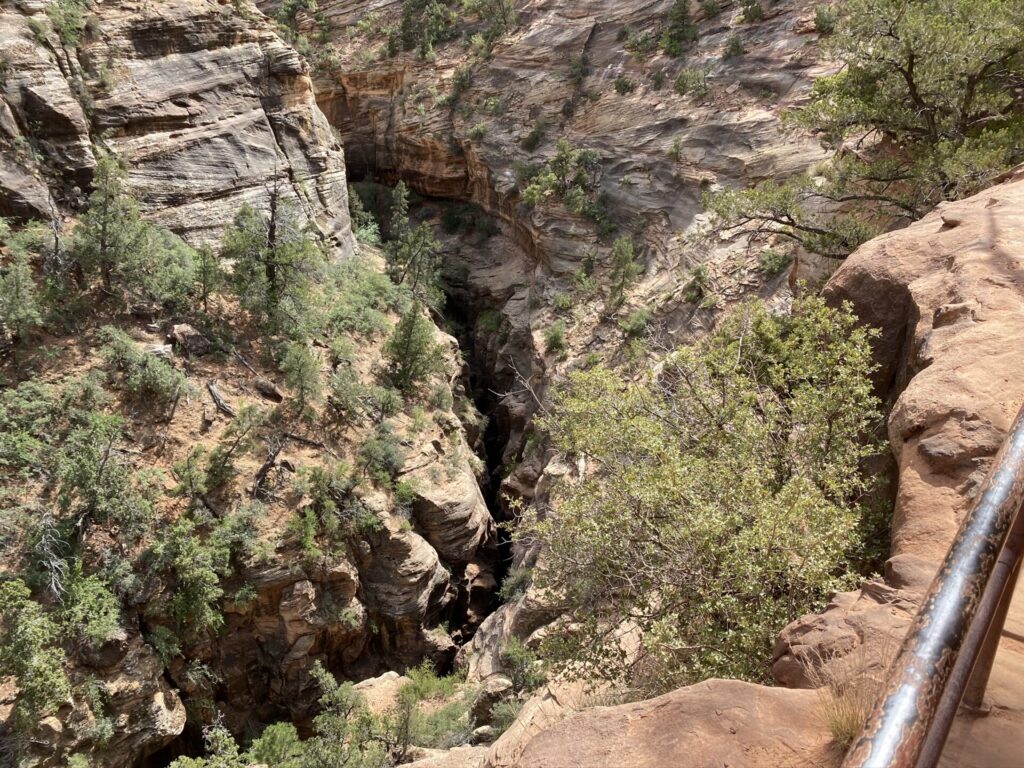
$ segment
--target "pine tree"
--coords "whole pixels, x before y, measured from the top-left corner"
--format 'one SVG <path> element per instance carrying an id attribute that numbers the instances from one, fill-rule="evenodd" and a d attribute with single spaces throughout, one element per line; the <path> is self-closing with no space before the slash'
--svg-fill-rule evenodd
<path id="1" fill-rule="evenodd" d="M 294 341 L 288 344 L 285 350 L 280 367 L 285 377 L 285 384 L 295 392 L 299 414 L 305 414 L 308 405 L 320 401 L 322 397 L 323 386 L 319 361 L 305 342 Z"/>
<path id="2" fill-rule="evenodd" d="M 613 245 L 611 257 L 611 285 L 609 301 L 612 307 L 617 307 L 622 304 L 626 288 L 641 274 L 642 268 L 635 260 L 635 250 L 632 240 L 624 236 L 616 239 Z"/>
<path id="3" fill-rule="evenodd" d="M 418 302 L 413 302 L 409 309 L 402 315 L 384 349 L 384 357 L 389 361 L 389 375 L 394 386 L 404 393 L 409 393 L 420 383 L 433 373 L 439 370 L 442 351 L 441 347 L 434 343 L 435 328 L 424 313 L 424 307 Z"/>
<path id="4" fill-rule="evenodd" d="M 0 240 L 6 240 L 11 252 L 10 260 L 0 272 L 0 324 L 15 343 L 23 341 L 28 331 L 41 323 L 41 310 L 29 255 L 24 245 L 18 238 L 9 236 L 6 223 L 0 220 Z"/>
<path id="5" fill-rule="evenodd" d="M 98 160 L 93 181 L 94 191 L 90 196 L 88 209 L 82 217 L 74 233 L 73 256 L 84 280 L 98 273 L 104 291 L 111 293 L 117 280 L 130 276 L 146 255 L 145 233 L 137 203 L 125 190 L 126 172 L 113 155 L 101 154 Z"/>
<path id="6" fill-rule="evenodd" d="M 196 257 L 195 286 L 197 297 L 202 304 L 203 312 L 209 312 L 209 297 L 223 286 L 225 280 L 223 271 L 218 257 L 209 246 L 203 245 L 198 249 Z"/>
<path id="7" fill-rule="evenodd" d="M 431 307 L 437 308 L 444 298 L 440 288 L 441 244 L 434 236 L 431 226 L 425 222 L 414 228 L 410 224 L 408 212 L 408 192 L 403 182 L 399 182 L 393 193 L 392 212 L 389 228 L 391 238 L 385 247 L 391 277 L 396 283 L 406 285 L 417 300 Z"/>
<path id="8" fill-rule="evenodd" d="M 311 316 L 311 293 L 323 267 L 323 254 L 307 228 L 301 224 L 294 205 L 281 199 L 276 191 L 271 195 L 269 212 L 266 216 L 245 204 L 235 217 L 232 227 L 224 234 L 222 258 L 233 262 L 232 286 L 241 304 L 272 332 L 301 337 L 307 331 Z"/>

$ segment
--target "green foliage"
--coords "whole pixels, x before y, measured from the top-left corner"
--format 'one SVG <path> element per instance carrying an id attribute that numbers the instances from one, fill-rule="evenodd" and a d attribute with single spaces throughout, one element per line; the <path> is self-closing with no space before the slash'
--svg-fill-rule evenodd
<path id="1" fill-rule="evenodd" d="M 685 67 L 681 69 L 674 82 L 674 88 L 677 93 L 681 95 L 693 95 L 698 98 L 702 98 L 708 93 L 709 89 L 707 82 L 707 72 L 703 68 L 693 67 Z"/>
<path id="2" fill-rule="evenodd" d="M 113 637 L 119 628 L 120 602 L 111 591 L 103 579 L 96 575 L 84 575 L 81 562 L 77 561 L 72 567 L 67 590 L 62 619 L 70 634 L 75 638 L 93 645 L 100 645 Z"/>
<path id="3" fill-rule="evenodd" d="M 723 55 L 723 58 L 727 60 L 739 58 L 746 53 L 746 48 L 741 37 L 737 34 L 732 34 L 727 40 Z"/>
<path id="4" fill-rule="evenodd" d="M 697 28 L 692 22 L 690 12 L 690 0 L 675 0 L 669 12 L 666 26 L 661 39 L 661 48 L 667 55 L 676 57 L 681 55 L 691 44 L 697 40 L 698 34 Z"/>
<path id="5" fill-rule="evenodd" d="M 835 7 L 827 5 L 816 6 L 814 20 L 815 30 L 822 35 L 829 35 L 834 32 L 837 24 L 839 15 Z"/>
<path id="6" fill-rule="evenodd" d="M 742 0 L 742 8 L 743 6 L 742 19 L 744 22 L 751 23 L 764 20 L 764 9 L 759 0 Z"/>
<path id="7" fill-rule="evenodd" d="M 640 308 L 630 313 L 627 317 L 620 320 L 619 325 L 624 334 L 628 337 L 634 338 L 642 336 L 646 331 L 651 319 L 650 311 L 645 308 Z"/>
<path id="8" fill-rule="evenodd" d="M 502 582 L 499 594 L 504 602 L 511 602 L 517 599 L 526 593 L 532 581 L 533 576 L 532 569 L 523 567 L 512 568 L 506 575 Z"/>
<path id="9" fill-rule="evenodd" d="M 700 265 L 689 270 L 689 279 L 683 290 L 683 296 L 686 301 L 690 303 L 697 303 L 705 296 L 710 286 L 710 275 L 705 265 Z"/>
<path id="10" fill-rule="evenodd" d="M 175 404 L 190 388 L 184 374 L 176 369 L 166 360 L 154 354 L 141 351 L 135 342 L 124 332 L 111 326 L 105 326 L 100 331 L 100 337 L 103 343 L 102 353 L 108 365 L 121 374 L 121 383 L 124 389 L 142 402 L 154 402 L 164 407 Z"/>
<path id="11" fill-rule="evenodd" d="M 15 677 L 19 690 L 14 711 L 14 726 L 19 732 L 33 728 L 41 717 L 53 711 L 71 696 L 70 686 L 63 669 L 64 655 L 59 643 L 60 635 L 58 626 L 45 612 L 40 604 L 32 600 L 29 590 L 21 580 L 0 581 L 0 623 L 4 631 L 0 635 L 0 666 L 5 673 Z"/>
<path id="12" fill-rule="evenodd" d="M 620 76 L 615 79 L 614 84 L 614 88 L 619 95 L 624 95 L 633 92 L 637 85 L 632 81 L 624 76 Z"/>
<path id="13" fill-rule="evenodd" d="M 787 252 L 768 248 L 765 248 L 759 256 L 759 267 L 762 273 L 767 277 L 772 277 L 778 275 L 788 267 L 792 261 L 792 257 Z"/>
<path id="14" fill-rule="evenodd" d="M 663 70 L 658 70 L 651 75 L 652 88 L 655 90 L 660 90 L 664 86 L 665 74 Z"/>
<path id="15" fill-rule="evenodd" d="M 42 321 L 41 306 L 36 287 L 29 253 L 34 244 L 36 228 L 27 228 L 16 234 L 12 234 L 6 222 L 0 217 L 0 244 L 6 246 L 10 253 L 10 261 L 0 269 L 0 330 L 16 343 L 25 341 L 28 332 Z"/>
<path id="16" fill-rule="evenodd" d="M 529 133 L 521 140 L 520 145 L 525 151 L 532 152 L 536 150 L 542 143 L 546 134 L 546 123 L 542 117 L 538 117 L 535 121 Z"/>
<path id="17" fill-rule="evenodd" d="M 555 156 L 541 166 L 520 168 L 520 185 L 524 184 L 521 195 L 524 202 L 533 207 L 553 197 L 560 198 L 572 213 L 585 216 L 598 224 L 599 228 L 608 223 L 608 216 L 599 197 L 595 194 L 600 166 L 600 156 L 596 151 L 588 149 L 577 149 L 565 138 L 557 140 Z"/>
<path id="18" fill-rule="evenodd" d="M 394 282 L 407 288 L 414 298 L 430 306 L 439 306 L 443 299 L 440 287 L 441 245 L 434 236 L 431 226 L 425 221 L 412 228 L 408 215 L 408 192 L 404 183 L 399 182 L 393 193 L 391 222 L 389 228 L 390 239 L 385 246 L 385 253 L 388 259 L 389 273 Z"/>
<path id="19" fill-rule="evenodd" d="M 751 240 L 761 240 L 775 235 L 797 243 L 809 251 L 833 258 L 843 258 L 858 246 L 877 234 L 877 225 L 850 215 L 832 215 L 808 204 L 821 196 L 822 188 L 810 177 L 797 177 L 783 182 L 769 180 L 747 190 L 727 190 L 715 193 L 705 193 L 703 197 L 704 205 L 726 228 L 745 233 Z"/>
<path id="20" fill-rule="evenodd" d="M 57 0 L 46 7 L 46 12 L 63 45 L 75 49 L 81 43 L 86 27 L 86 19 L 87 3 L 83 0 Z"/>
<path id="21" fill-rule="evenodd" d="M 196 251 L 195 268 L 195 292 L 204 312 L 209 312 L 209 297 L 223 288 L 226 279 L 218 257 L 209 246 L 203 245 Z"/>
<path id="22" fill-rule="evenodd" d="M 557 320 L 548 327 L 544 332 L 545 352 L 555 354 L 564 352 L 566 344 L 565 340 L 566 326 L 564 320 Z"/>
<path id="23" fill-rule="evenodd" d="M 671 354 L 658 376 L 635 384 L 602 367 L 576 373 L 555 396 L 552 415 L 543 420 L 559 449 L 572 456 L 587 456 L 588 475 L 557 490 L 557 517 L 525 524 L 522 535 L 539 538 L 545 547 L 545 562 L 533 577 L 569 614 L 575 631 L 546 640 L 543 651 L 571 674 L 618 678 L 640 687 L 663 689 L 712 676 L 766 679 L 774 636 L 790 621 L 821 606 L 833 591 L 849 583 L 849 568 L 859 549 L 857 501 L 869 484 L 860 462 L 878 449 L 861 441 L 879 417 L 870 381 L 872 332 L 857 327 L 850 309 L 832 310 L 814 296 L 797 301 L 790 316 L 771 315 L 762 303 L 749 303 L 725 318 L 709 337 Z M 632 622 L 643 635 L 644 662 L 633 667 L 609 634 L 624 621 Z M 631 671 L 647 668 L 649 675 L 637 680 Z"/>
<path id="24" fill-rule="evenodd" d="M 399 32 L 402 49 L 407 50 L 418 49 L 421 58 L 433 58 L 435 47 L 456 37 L 459 18 L 458 13 L 439 0 L 402 0 L 402 15 Z"/>
<path id="25" fill-rule="evenodd" d="M 349 212 L 353 231 L 357 239 L 361 242 L 376 246 L 381 242 L 379 226 L 373 214 L 366 209 L 359 193 L 353 186 L 349 184 L 348 193 Z"/>
<path id="26" fill-rule="evenodd" d="M 200 492 L 215 491 L 221 488 L 233 478 L 235 473 L 234 460 L 255 448 L 259 428 L 264 424 L 265 417 L 255 405 L 244 405 L 239 411 L 223 434 L 218 444 L 210 453 L 206 461 L 206 470 L 200 485 L 192 481 L 192 487 L 204 489 Z"/>
<path id="27" fill-rule="evenodd" d="M 222 257 L 233 262 L 232 287 L 242 307 L 252 313 L 255 320 L 271 332 L 302 338 L 310 330 L 313 287 L 322 276 L 324 267 L 323 253 L 308 227 L 301 224 L 294 204 L 279 197 L 276 192 L 271 197 L 269 214 L 265 216 L 247 204 L 242 206 L 223 238 Z"/>
<path id="28" fill-rule="evenodd" d="M 504 670 L 513 684 L 515 690 L 525 692 L 532 691 L 539 687 L 546 681 L 547 675 L 545 668 L 535 652 L 525 646 L 523 642 L 516 637 L 512 637 L 501 647 L 500 660 Z"/>
<path id="29" fill-rule="evenodd" d="M 498 735 L 504 733 L 515 721 L 522 709 L 524 702 L 518 698 L 506 698 L 495 704 L 491 711 L 492 726 L 494 727 Z"/>
<path id="30" fill-rule="evenodd" d="M 964 0 L 855 0 L 844 4 L 838 24 L 831 9 L 819 9 L 823 31 L 835 24 L 835 33 L 824 41 L 826 54 L 843 65 L 836 74 L 817 78 L 808 104 L 792 113 L 794 122 L 819 133 L 836 154 L 819 178 L 802 178 L 760 185 L 748 192 L 750 200 L 736 200 L 736 193 L 726 192 L 736 219 L 722 219 L 759 239 L 777 232 L 793 239 L 794 231 L 806 249 L 841 258 L 885 221 L 917 219 L 939 202 L 974 194 L 1024 158 L 1024 115 L 1013 85 L 1024 76 L 1024 17 L 1013 0 L 986 0 L 981 4 Z M 843 151 L 843 147 L 858 146 L 857 152 Z"/>
<path id="31" fill-rule="evenodd" d="M 329 331 L 336 334 L 353 334 L 372 338 L 391 327 L 386 314 L 402 308 L 408 294 L 363 258 L 352 258 L 342 262 L 332 269 L 329 279 L 331 302 L 327 323 Z"/>
<path id="32" fill-rule="evenodd" d="M 569 73 L 571 81 L 578 87 L 582 85 L 588 72 L 588 64 L 585 54 L 579 54 L 571 57 L 569 61 Z"/>
<path id="33" fill-rule="evenodd" d="M 174 658 L 181 655 L 181 648 L 179 643 L 177 634 L 169 628 L 162 626 L 156 626 L 146 639 L 160 658 L 165 667 L 169 665 Z"/>
<path id="34" fill-rule="evenodd" d="M 83 289 L 95 278 L 99 278 L 103 292 L 118 299 L 124 306 L 139 301 L 155 301 L 173 308 L 185 307 L 194 282 L 195 254 L 180 238 L 141 219 L 137 202 L 126 190 L 127 172 L 111 154 L 101 154 L 97 161 L 88 208 L 75 228 L 70 248 L 70 272 L 55 276 L 66 281 L 73 277 Z"/>
<path id="35" fill-rule="evenodd" d="M 388 487 L 401 469 L 405 459 L 405 452 L 398 437 L 386 423 L 379 424 L 374 433 L 363 442 L 358 451 L 358 464 L 375 482 Z"/>
<path id="36" fill-rule="evenodd" d="M 201 535 L 195 521 L 182 517 L 162 530 L 152 549 L 156 567 L 174 577 L 174 586 L 166 600 L 168 612 L 178 623 L 179 627 L 195 633 L 219 630 L 224 621 L 218 604 L 223 595 L 220 580 L 232 573 L 231 561 L 233 554 L 243 551 L 251 541 L 253 507 L 241 509 L 214 524 L 205 539 Z"/>
<path id="37" fill-rule="evenodd" d="M 715 18 L 721 13 L 722 7 L 720 0 L 700 0 L 699 4 L 704 17 L 707 19 Z"/>
<path id="38" fill-rule="evenodd" d="M 643 268 L 636 260 L 635 248 L 632 240 L 626 236 L 621 236 L 614 241 L 611 254 L 610 288 L 609 301 L 612 307 L 619 307 L 624 299 L 626 290 L 643 273 Z"/>
<path id="39" fill-rule="evenodd" d="M 287 386 L 294 391 L 298 412 L 304 413 L 309 405 L 321 402 L 323 395 L 323 383 L 321 377 L 321 367 L 319 359 L 305 342 L 293 341 L 286 345 L 280 365 Z"/>
<path id="40" fill-rule="evenodd" d="M 444 353 L 443 347 L 435 342 L 435 328 L 425 314 L 422 306 L 415 301 L 401 317 L 392 334 L 383 349 L 383 356 L 388 364 L 388 376 L 395 387 L 404 394 L 409 394 L 430 377 L 443 369 Z"/>
<path id="41" fill-rule="evenodd" d="M 114 415 L 90 412 L 82 414 L 80 422 L 69 431 L 56 454 L 52 470 L 52 480 L 57 489 L 57 503 L 61 512 L 72 516 L 80 526 L 94 522 L 117 525 L 123 541 L 132 542 L 146 532 L 152 519 L 154 489 L 147 476 L 135 472 L 115 448 L 122 437 L 122 420 Z"/>

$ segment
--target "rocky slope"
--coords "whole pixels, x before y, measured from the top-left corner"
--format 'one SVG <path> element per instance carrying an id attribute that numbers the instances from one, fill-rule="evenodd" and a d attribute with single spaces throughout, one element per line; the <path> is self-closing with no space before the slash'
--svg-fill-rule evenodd
<path id="1" fill-rule="evenodd" d="M 872 240 L 850 256 L 825 287 L 833 301 L 850 301 L 861 318 L 884 331 L 877 343 L 878 386 L 895 400 L 887 425 L 900 475 L 892 532 L 893 548 L 884 577 L 853 593 L 838 594 L 824 613 L 800 619 L 782 633 L 776 650 L 775 675 L 784 686 L 808 686 L 804 665 L 821 658 L 837 668 L 857 661 L 857 673 L 876 671 L 882 649 L 894 651 L 1024 398 L 1024 249 L 1024 171 L 973 198 L 943 206 L 911 227 Z M 549 691 L 528 704 L 516 725 L 482 757 L 458 765 L 527 768 L 555 766 L 558 755 L 573 754 L 586 766 L 716 764 L 727 754 L 733 766 L 837 765 L 840 754 L 830 746 L 815 691 L 771 689 L 712 680 L 642 703 L 587 710 L 553 726 L 579 706 L 579 700 Z M 1016 733 L 1021 713 L 1000 710 L 987 725 L 955 727 L 947 759 L 949 766 L 993 757 L 999 745 L 960 742 L 993 733 L 1004 739 Z M 1019 659 L 1003 654 L 999 662 L 1016 669 Z"/>
<path id="2" fill-rule="evenodd" d="M 97 717 L 79 697 L 37 727 L 32 753 L 39 765 L 57 765 L 75 751 L 88 751 L 97 765 L 163 764 L 184 747 L 195 747 L 210 704 L 237 734 L 258 721 L 307 718 L 316 695 L 308 670 L 320 658 L 340 677 L 357 679 L 429 658 L 444 666 L 456 652 L 454 642 L 441 623 L 469 631 L 482 619 L 494 587 L 495 528 L 478 483 L 477 461 L 459 417 L 446 406 L 421 415 L 427 426 L 402 421 L 405 460 L 398 476 L 416 483 L 410 512 L 400 511 L 387 494 L 368 494 L 362 502 L 379 523 L 356 551 L 311 558 L 298 547 L 290 522 L 310 501 L 294 491 L 283 492 L 257 524 L 256 556 L 245 558 L 225 585 L 225 626 L 217 636 L 179 637 L 185 656 L 162 661 L 146 640 L 169 619 L 159 611 L 174 585 L 152 577 L 124 614 L 120 634 L 95 651 L 75 650 L 68 665 L 73 684 L 96 680 L 105 692 L 104 717 L 117 724 L 113 736 L 96 742 Z M 8 3 L 0 11 L 0 45 L 4 76 L 0 82 L 0 213 L 22 219 L 55 217 L 63 238 L 85 202 L 99 151 L 117 154 L 130 170 L 129 183 L 146 216 L 196 244 L 216 240 L 244 202 L 265 210 L 272 195 L 296 201 L 301 217 L 313 223 L 337 260 L 356 252 L 349 223 L 344 154 L 314 99 L 308 66 L 253 7 L 196 0 L 178 0 L 154 6 L 131 2 L 105 2 L 89 9 L 82 39 L 74 46 L 62 40 L 44 2 Z M 213 382 L 228 409 L 275 407 L 259 391 L 279 398 L 280 372 L 265 358 L 259 340 L 236 338 L 235 355 L 207 355 L 167 344 L 178 321 L 171 316 L 124 320 L 141 349 L 157 350 L 187 375 L 194 392 L 167 423 L 155 426 L 127 408 L 137 466 L 165 472 L 195 445 L 214 446 L 231 421 L 213 405 L 206 383 Z M 340 436 L 318 426 L 312 443 L 292 439 L 272 464 L 274 481 L 352 453 L 365 437 L 361 428 Z M 72 336 L 47 337 L 53 354 L 34 375 L 50 382 L 97 367 L 96 316 Z M 359 375 L 369 382 L 382 339 L 364 344 Z M 251 478 L 265 459 L 257 453 L 242 463 L 240 474 Z M 182 513 L 172 501 L 161 507 L 162 527 Z M 0 714 L 9 716 L 14 690 L 4 685 Z M 451 385 L 459 389 L 460 372 L 455 367 Z M 454 360 L 454 338 L 443 342 Z"/>

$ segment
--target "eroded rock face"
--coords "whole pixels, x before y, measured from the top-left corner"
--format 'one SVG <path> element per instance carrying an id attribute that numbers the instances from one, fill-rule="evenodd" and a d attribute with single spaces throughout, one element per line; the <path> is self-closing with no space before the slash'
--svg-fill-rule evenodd
<path id="1" fill-rule="evenodd" d="M 839 754 L 829 744 L 815 713 L 818 696 L 815 692 L 763 687 L 738 681 L 710 680 L 650 700 L 613 707 L 600 707 L 580 712 L 530 738 L 520 755 L 508 755 L 498 749 L 505 737 L 493 746 L 486 764 L 491 768 L 564 768 L 570 755 L 574 768 L 666 768 L 677 766 L 735 766 L 739 768 L 776 768 L 831 764 Z"/>
<path id="2" fill-rule="evenodd" d="M 60 209 L 74 211 L 84 200 L 95 163 L 95 147 L 104 146 L 124 160 L 130 169 L 130 183 L 148 217 L 194 242 L 215 240 L 243 203 L 265 208 L 273 189 L 294 203 L 344 255 L 354 248 L 348 218 L 344 158 L 327 122 L 316 106 L 306 63 L 278 38 L 269 22 L 247 5 L 200 0 L 171 0 L 154 7 L 132 2 L 108 2 L 96 5 L 84 38 L 77 49 L 64 47 L 53 30 L 38 37 L 29 28 L 30 19 L 48 29 L 43 2 L 0 12 L 0 44 L 8 67 L 0 93 L 0 138 L 6 145 L 0 169 L 0 214 L 24 217 L 49 218 Z"/>
<path id="3" fill-rule="evenodd" d="M 1024 225 L 1024 178 L 1019 174 L 967 200 L 945 204 L 911 227 L 872 240 L 850 256 L 824 289 L 830 301 L 850 301 L 861 320 L 883 330 L 876 347 L 881 391 L 896 397 L 887 426 L 891 447 L 900 469 L 892 529 L 892 556 L 886 566 L 884 582 L 869 584 L 857 592 L 837 595 L 824 614 L 802 618 L 783 632 L 775 651 L 774 675 L 786 685 L 807 685 L 800 658 L 842 655 L 863 644 L 873 647 L 897 645 L 948 548 L 1024 398 Z"/>

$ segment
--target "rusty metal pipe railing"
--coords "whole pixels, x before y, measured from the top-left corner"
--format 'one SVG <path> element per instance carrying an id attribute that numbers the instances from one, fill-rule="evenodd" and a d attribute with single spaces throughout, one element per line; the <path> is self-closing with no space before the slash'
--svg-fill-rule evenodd
<path id="1" fill-rule="evenodd" d="M 1010 574 L 1000 568 L 994 583 L 992 578 L 1024 499 L 1024 411 L 1023 407 L 996 458 L 977 502 L 962 523 L 946 557 L 924 599 L 890 671 L 888 681 L 861 734 L 846 755 L 842 768 L 919 768 L 919 757 L 937 760 L 946 732 L 929 737 L 935 724 L 948 726 L 949 722 L 936 722 L 939 715 L 950 722 L 962 695 Z M 983 620 L 971 631 L 976 617 Z M 964 646 L 970 632 L 971 647 Z M 986 594 L 990 581 L 993 590 Z"/>

